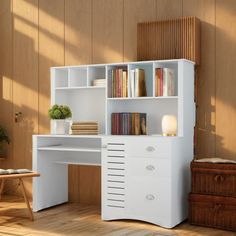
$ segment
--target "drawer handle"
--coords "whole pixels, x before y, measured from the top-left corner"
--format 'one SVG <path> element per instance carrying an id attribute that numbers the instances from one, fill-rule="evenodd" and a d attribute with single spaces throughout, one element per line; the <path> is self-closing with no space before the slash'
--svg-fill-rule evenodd
<path id="1" fill-rule="evenodd" d="M 146 199 L 149 200 L 154 200 L 155 198 L 155 196 L 151 194 L 147 194 L 149 195 L 146 195 Z"/>
<path id="2" fill-rule="evenodd" d="M 146 170 L 151 171 L 155 170 L 155 167 L 152 165 L 147 165 L 146 168 Z"/>
<path id="3" fill-rule="evenodd" d="M 224 177 L 221 175 L 216 175 L 214 178 L 215 182 L 223 182 L 224 181 Z"/>
<path id="4" fill-rule="evenodd" d="M 146 149 L 146 151 L 151 152 L 155 151 L 155 148 L 151 146 L 148 146 Z"/>

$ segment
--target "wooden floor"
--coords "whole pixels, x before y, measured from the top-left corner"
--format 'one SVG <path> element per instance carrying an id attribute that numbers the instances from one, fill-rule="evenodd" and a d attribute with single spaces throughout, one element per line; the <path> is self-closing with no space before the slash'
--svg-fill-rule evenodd
<path id="1" fill-rule="evenodd" d="M 4 196 L 0 205 L 0 235 L 13 236 L 23 235 L 32 236 L 41 236 L 78 235 L 90 235 L 117 236 L 121 235 L 138 236 L 155 236 L 153 235 L 160 236 L 198 236 L 202 235 L 209 236 L 231 236 L 236 235 L 236 233 L 232 232 L 200 227 L 192 226 L 185 222 L 171 230 L 164 229 L 151 224 L 134 221 L 119 221 L 105 222 L 100 219 L 100 209 L 95 206 L 90 206 L 75 204 L 65 204 L 39 212 L 34 214 L 35 218 L 35 222 L 31 222 L 28 218 L 28 214 L 23 199 L 17 199 L 14 197 Z"/>

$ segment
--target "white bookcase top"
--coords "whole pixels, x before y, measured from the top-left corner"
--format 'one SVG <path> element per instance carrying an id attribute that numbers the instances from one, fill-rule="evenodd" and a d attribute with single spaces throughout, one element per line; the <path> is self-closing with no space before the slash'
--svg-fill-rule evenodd
<path id="1" fill-rule="evenodd" d="M 72 109 L 73 121 L 79 121 L 94 120 L 98 122 L 100 135 L 110 135 L 113 133 L 112 128 L 112 114 L 117 113 L 146 113 L 147 125 L 147 135 L 162 134 L 161 123 L 163 115 L 172 115 L 176 116 L 178 129 L 177 136 L 182 137 L 186 129 L 185 124 L 188 119 L 193 123 L 194 117 L 194 62 L 184 59 L 174 59 L 170 60 L 163 60 L 127 62 L 102 64 L 82 65 L 51 67 L 51 104 L 60 104 L 67 105 Z M 160 96 L 159 90 L 157 90 L 157 68 L 167 68 L 172 71 L 174 83 L 172 91 L 169 96 Z M 143 69 L 145 76 L 146 90 L 147 96 L 138 96 L 131 91 L 131 83 L 133 74 L 135 69 Z M 125 81 L 128 91 L 120 96 L 113 93 L 114 82 L 116 79 L 113 74 L 118 73 L 114 69 L 121 70 L 126 73 L 127 79 L 121 82 Z M 87 136 L 92 138 L 90 135 Z"/>
<path id="2" fill-rule="evenodd" d="M 195 62 L 191 61 L 192 60 L 182 59 L 172 59 L 168 60 L 155 60 L 145 61 L 127 62 L 117 62 L 113 63 L 99 64 L 87 64 L 77 65 L 63 66 L 59 66 L 51 67 L 51 69 L 57 69 L 70 68 L 85 67 L 96 67 L 111 66 L 122 66 L 130 64 L 143 64 L 156 62 L 163 63 L 171 63 L 175 62 L 184 61 L 192 64 L 195 65 Z"/>

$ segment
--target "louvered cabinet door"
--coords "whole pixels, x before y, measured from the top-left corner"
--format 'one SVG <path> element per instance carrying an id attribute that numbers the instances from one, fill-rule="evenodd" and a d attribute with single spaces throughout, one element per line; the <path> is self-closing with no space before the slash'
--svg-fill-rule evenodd
<path id="1" fill-rule="evenodd" d="M 107 138 L 103 138 L 102 143 L 102 220 L 109 220 L 116 219 L 125 218 L 126 191 L 126 147 L 125 142 L 120 139 Z"/>

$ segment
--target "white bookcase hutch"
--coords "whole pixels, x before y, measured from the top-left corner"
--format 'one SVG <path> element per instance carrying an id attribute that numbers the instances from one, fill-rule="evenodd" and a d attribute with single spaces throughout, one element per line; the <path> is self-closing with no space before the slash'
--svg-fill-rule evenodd
<path id="1" fill-rule="evenodd" d="M 190 189 L 190 176 L 189 165 L 193 157 L 193 140 L 195 120 L 194 87 L 194 63 L 184 59 L 177 60 L 147 61 L 107 64 L 59 67 L 51 67 L 51 103 L 68 105 L 72 110 L 73 115 L 72 119 L 76 121 L 93 120 L 99 122 L 99 135 L 83 136 L 73 135 L 34 135 L 33 140 L 33 169 L 41 173 L 41 177 L 34 180 L 33 187 L 33 209 L 36 211 L 68 201 L 68 164 L 97 165 L 102 165 L 102 220 L 123 219 L 135 219 L 147 221 L 161 226 L 170 228 L 175 226 L 187 217 L 187 195 Z M 115 98 L 111 97 L 111 70 L 115 68 L 123 68 L 127 69 L 129 79 L 130 70 L 136 68 L 144 68 L 147 88 L 147 97 L 129 97 Z M 111 116 L 112 112 L 136 112 L 147 113 L 147 135 L 133 136 L 120 136 L 111 135 Z M 161 67 L 173 68 L 175 77 L 175 96 L 155 97 L 155 69 Z M 176 115 L 178 124 L 177 137 L 162 137 L 161 124 L 162 117 L 167 114 Z M 92 80 L 106 78 L 106 87 L 93 87 Z"/>

